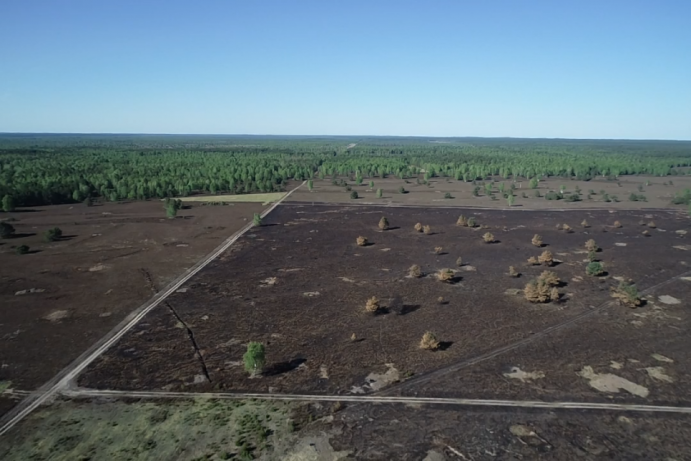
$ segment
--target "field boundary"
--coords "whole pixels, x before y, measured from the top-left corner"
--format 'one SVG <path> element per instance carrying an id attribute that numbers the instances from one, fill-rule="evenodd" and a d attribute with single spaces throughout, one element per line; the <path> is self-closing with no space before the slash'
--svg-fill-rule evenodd
<path id="1" fill-rule="evenodd" d="M 109 332 L 74 360 L 54 377 L 0 418 L 0 436 L 4 435 L 10 429 L 39 406 L 55 396 L 91 363 L 121 338 L 145 316 L 192 277 L 230 247 L 241 236 L 253 227 L 253 222 L 249 223 L 226 239 L 214 250 L 203 258 L 147 301 L 129 314 Z M 264 211 L 260 215 L 263 219 L 296 190 L 305 185 L 305 180 Z"/>
<path id="2" fill-rule="evenodd" d="M 546 409 L 591 410 L 599 410 L 639 412 L 655 412 L 691 414 L 691 407 L 584 402 L 552 402 L 544 401 L 477 399 L 393 396 L 361 395 L 333 395 L 287 394 L 233 393 L 196 393 L 153 391 L 129 391 L 82 389 L 60 391 L 62 396 L 73 398 L 125 398 L 148 399 L 194 399 L 201 398 L 225 400 L 252 399 L 279 401 L 325 402 L 350 402 L 360 404 L 365 403 L 388 404 L 409 404 L 444 405 Z"/>

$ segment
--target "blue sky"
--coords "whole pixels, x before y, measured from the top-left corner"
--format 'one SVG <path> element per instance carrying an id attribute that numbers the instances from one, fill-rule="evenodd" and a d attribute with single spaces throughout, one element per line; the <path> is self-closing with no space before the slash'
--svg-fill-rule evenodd
<path id="1" fill-rule="evenodd" d="M 691 1 L 584 1 L 530 0 L 444 1 L 164 1 L 22 0 L 0 4 L 0 132 L 66 132 L 472 136 L 663 139 L 691 139 Z"/>

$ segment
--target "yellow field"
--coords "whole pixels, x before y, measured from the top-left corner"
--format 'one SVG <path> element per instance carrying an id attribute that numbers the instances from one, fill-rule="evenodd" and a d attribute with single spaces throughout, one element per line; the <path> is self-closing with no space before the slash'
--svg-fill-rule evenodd
<path id="1" fill-rule="evenodd" d="M 199 196 L 185 197 L 180 197 L 178 198 L 184 202 L 227 202 L 231 203 L 233 202 L 237 203 L 248 202 L 260 202 L 263 204 L 267 204 L 275 202 L 281 199 L 286 193 L 284 192 L 278 192 L 276 193 L 248 194 L 230 195 Z"/>

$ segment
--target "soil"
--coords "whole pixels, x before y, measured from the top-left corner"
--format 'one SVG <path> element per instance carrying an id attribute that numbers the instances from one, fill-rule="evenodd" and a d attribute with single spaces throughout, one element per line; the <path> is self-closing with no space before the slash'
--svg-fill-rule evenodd
<path id="1" fill-rule="evenodd" d="M 38 388 L 116 325 L 129 313 L 152 296 L 152 288 L 163 287 L 251 220 L 253 213 L 263 210 L 262 204 L 236 204 L 229 206 L 198 206 L 181 210 L 176 219 L 167 219 L 160 201 L 129 203 L 110 203 L 89 207 L 81 204 L 31 208 L 1 215 L 3 219 L 10 218 L 18 236 L 0 241 L 0 316 L 0 355 L 2 362 L 0 381 L 10 381 L 13 389 L 30 390 Z M 45 230 L 56 226 L 62 229 L 63 237 L 60 241 L 47 243 L 42 240 Z M 16 255 L 13 246 L 30 245 L 31 254 Z M 14 400 L 0 398 L 0 413 L 14 404 Z"/>
<path id="2" fill-rule="evenodd" d="M 691 187 L 691 176 L 658 177 L 657 176 L 622 176 L 616 181 L 600 177 L 587 181 L 568 180 L 561 178 L 549 178 L 539 183 L 538 190 L 542 197 L 535 197 L 535 190 L 529 188 L 528 180 L 516 181 L 514 208 L 545 209 L 563 208 L 568 210 L 587 208 L 618 209 L 673 208 L 687 210 L 685 205 L 672 205 L 671 201 L 675 193 Z M 404 180 L 391 177 L 383 179 L 373 178 L 375 188 L 370 188 L 368 178 L 359 187 L 353 180 L 343 177 L 351 188 L 359 193 L 359 198 L 355 200 L 350 198 L 350 193 L 344 187 L 332 185 L 330 177 L 323 180 L 315 179 L 312 192 L 306 186 L 294 192 L 290 198 L 290 202 L 321 202 L 350 204 L 470 207 L 507 208 L 507 201 L 497 192 L 498 184 L 504 182 L 507 192 L 513 181 L 495 176 L 495 195 L 498 200 L 492 200 L 481 186 L 480 197 L 472 196 L 474 185 L 450 178 L 430 178 L 429 185 L 417 184 L 416 178 Z M 543 197 L 549 190 L 558 192 L 562 185 L 566 188 L 565 192 L 568 196 L 580 187 L 582 200 L 577 202 L 569 202 L 565 200 L 549 201 Z M 645 196 L 647 201 L 629 201 L 631 193 Z M 603 201 L 602 190 L 610 196 L 611 202 Z M 376 192 L 380 187 L 383 191 L 382 198 L 376 198 Z M 590 199 L 586 198 L 591 190 L 595 192 Z M 403 186 L 407 193 L 402 194 L 398 191 Z M 443 198 L 448 191 L 453 198 Z"/>
<path id="3" fill-rule="evenodd" d="M 191 279 L 185 287 L 151 312 L 117 344 L 91 365 L 78 380 L 80 386 L 104 389 L 155 389 L 201 391 L 215 389 L 235 391 L 336 394 L 370 392 L 383 386 L 379 379 L 406 380 L 484 354 L 566 321 L 610 300 L 610 287 L 619 283 L 615 276 L 633 279 L 642 291 L 691 269 L 691 254 L 686 235 L 675 231 L 688 229 L 689 217 L 672 211 L 576 211 L 572 212 L 309 206 L 280 206 L 265 220 L 267 225 L 243 236 L 233 247 Z M 526 260 L 550 249 L 558 263 L 552 269 L 561 279 L 561 302 L 533 305 L 516 293 L 547 267 L 527 266 Z M 263 376 L 252 378 L 244 371 L 241 359 L 248 341 L 262 341 L 266 346 L 268 359 Z M 586 277 L 584 242 L 592 237 L 598 243 L 607 274 L 600 277 Z M 612 359 L 598 336 L 589 337 L 575 336 L 603 360 Z M 418 348 L 421 336 L 429 329 L 442 341 L 441 350 L 433 352 Z M 539 370 L 551 377 L 553 370 L 548 363 L 532 365 L 514 359 L 509 363 L 528 372 Z M 442 283 L 430 275 L 442 268 L 456 268 L 455 283 Z M 373 295 L 381 299 L 382 312 L 376 316 L 365 311 L 365 301 Z M 455 222 L 460 213 L 475 217 L 481 228 L 456 227 Z M 407 277 L 407 268 L 417 263 L 428 276 L 418 279 Z M 471 390 L 448 384 L 448 392 L 465 398 Z M 431 236 L 413 231 L 416 222 L 431 225 Z M 383 232 L 376 227 L 383 212 L 393 227 Z M 539 249 L 529 243 L 536 232 L 547 246 Z M 486 244 L 481 236 L 490 230 L 499 242 Z M 356 246 L 355 239 L 362 234 L 372 243 L 365 247 Z M 631 315 L 627 309 L 608 309 L 609 315 Z M 508 277 L 510 264 L 523 274 L 518 278 Z M 571 234 L 556 229 L 563 222 L 575 229 Z M 600 364 L 590 357 L 578 366 Z M 684 294 L 670 291 L 664 293 L 684 300 Z M 654 220 L 656 229 L 639 225 Z M 454 267 L 459 255 L 466 265 Z M 578 226 L 586 218 L 591 227 Z M 650 238 L 641 234 L 644 228 L 651 232 Z M 433 252 L 439 245 L 443 250 L 439 256 Z M 620 220 L 622 228 L 611 226 Z M 653 351 L 665 355 L 665 348 Z"/>

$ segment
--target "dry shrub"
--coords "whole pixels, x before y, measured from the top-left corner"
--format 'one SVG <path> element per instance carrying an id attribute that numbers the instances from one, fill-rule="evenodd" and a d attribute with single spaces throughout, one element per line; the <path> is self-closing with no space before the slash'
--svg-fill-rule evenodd
<path id="1" fill-rule="evenodd" d="M 382 217 L 379 222 L 378 225 L 378 227 L 382 230 L 387 230 L 389 227 L 389 223 L 386 217 Z"/>
<path id="2" fill-rule="evenodd" d="M 424 227 L 423 225 L 423 232 L 428 235 L 432 233 L 431 227 L 429 225 L 425 225 Z"/>
<path id="3" fill-rule="evenodd" d="M 438 296 L 437 301 L 439 304 L 444 304 L 445 301 L 443 297 L 439 297 Z"/>
<path id="4" fill-rule="evenodd" d="M 420 266 L 415 264 L 411 266 L 408 270 L 410 276 L 415 278 L 419 278 L 422 277 L 423 273 Z"/>
<path id="5" fill-rule="evenodd" d="M 509 266 L 509 275 L 512 277 L 517 277 L 520 275 L 519 271 L 518 273 L 514 267 L 515 266 Z"/>
<path id="6" fill-rule="evenodd" d="M 491 233 L 488 232 L 483 235 L 483 239 L 485 243 L 493 243 L 495 242 L 495 238 L 494 237 Z"/>
<path id="7" fill-rule="evenodd" d="M 552 253 L 548 250 L 545 250 L 538 258 L 538 262 L 541 264 L 548 266 L 552 266 L 554 262 Z"/>
<path id="8" fill-rule="evenodd" d="M 532 244 L 537 247 L 542 247 L 543 243 L 541 236 L 537 234 L 535 234 L 531 241 Z"/>
<path id="9" fill-rule="evenodd" d="M 588 221 L 584 219 L 581 223 L 581 225 L 583 228 L 587 228 L 590 227 Z"/>
<path id="10" fill-rule="evenodd" d="M 655 228 L 657 227 L 654 221 L 651 221 L 646 225 L 650 228 Z"/>
<path id="11" fill-rule="evenodd" d="M 468 220 L 464 215 L 460 215 L 457 221 L 457 226 L 467 227 L 468 225 Z"/>
<path id="12" fill-rule="evenodd" d="M 439 348 L 440 344 L 438 340 L 432 332 L 428 331 L 423 334 L 423 335 L 419 345 L 420 349 L 431 350 L 436 350 Z"/>
<path id="13" fill-rule="evenodd" d="M 358 246 L 366 246 L 368 242 L 368 240 L 366 237 L 360 236 L 356 239 L 356 241 Z"/>
<path id="14" fill-rule="evenodd" d="M 644 236 L 649 237 L 651 236 L 650 232 L 648 230 L 644 230 L 642 233 Z"/>
<path id="15" fill-rule="evenodd" d="M 551 286 L 555 286 L 559 285 L 560 281 L 560 280 L 558 276 L 555 272 L 551 271 L 543 271 L 541 275 L 537 278 L 543 281 L 549 285 Z"/>
<path id="16" fill-rule="evenodd" d="M 375 313 L 379 310 L 380 306 L 378 298 L 374 297 L 368 299 L 365 307 L 367 312 L 371 313 Z"/>
<path id="17" fill-rule="evenodd" d="M 462 257 L 458 257 L 456 261 L 456 265 L 459 267 L 463 266 Z"/>
<path id="18" fill-rule="evenodd" d="M 350 338 L 351 341 L 356 341 L 357 339 L 355 332 L 354 334 L 353 332 Z"/>
<path id="19" fill-rule="evenodd" d="M 423 228 L 423 225 L 420 223 L 416 223 L 414 227 L 414 229 L 418 232 L 422 232 Z"/>
<path id="20" fill-rule="evenodd" d="M 434 253 L 438 255 L 442 253 L 443 252 L 443 248 L 439 246 L 440 247 L 435 247 L 434 249 Z"/>
<path id="21" fill-rule="evenodd" d="M 560 294 L 557 288 L 555 287 L 553 287 L 550 292 L 550 301 L 556 302 L 559 301 L 560 297 Z"/>
<path id="22" fill-rule="evenodd" d="M 594 239 L 589 239 L 585 244 L 585 248 L 590 252 L 596 252 L 599 248 Z"/>
<path id="23" fill-rule="evenodd" d="M 455 274 L 453 270 L 449 269 L 442 269 L 437 272 L 437 279 L 443 282 L 449 282 L 453 280 Z"/>
<path id="24" fill-rule="evenodd" d="M 572 233 L 573 231 L 573 229 L 567 224 L 563 224 L 561 228 L 565 233 Z"/>
<path id="25" fill-rule="evenodd" d="M 614 222 L 613 225 L 614 228 L 621 228 L 622 226 L 622 225 L 618 220 Z"/>
<path id="26" fill-rule="evenodd" d="M 550 297 L 551 287 L 547 283 L 540 279 L 536 279 L 529 282 L 524 289 L 524 294 L 526 299 L 531 302 L 536 303 L 544 303 L 549 301 Z"/>
<path id="27" fill-rule="evenodd" d="M 619 301 L 620 304 L 626 306 L 633 308 L 640 306 L 643 303 L 639 296 L 637 287 L 632 283 L 621 281 L 617 288 L 613 287 L 611 289 L 611 296 Z"/>
<path id="28" fill-rule="evenodd" d="M 527 260 L 529 264 L 534 265 L 539 265 L 540 263 L 537 258 L 533 256 L 534 257 L 531 257 Z"/>

